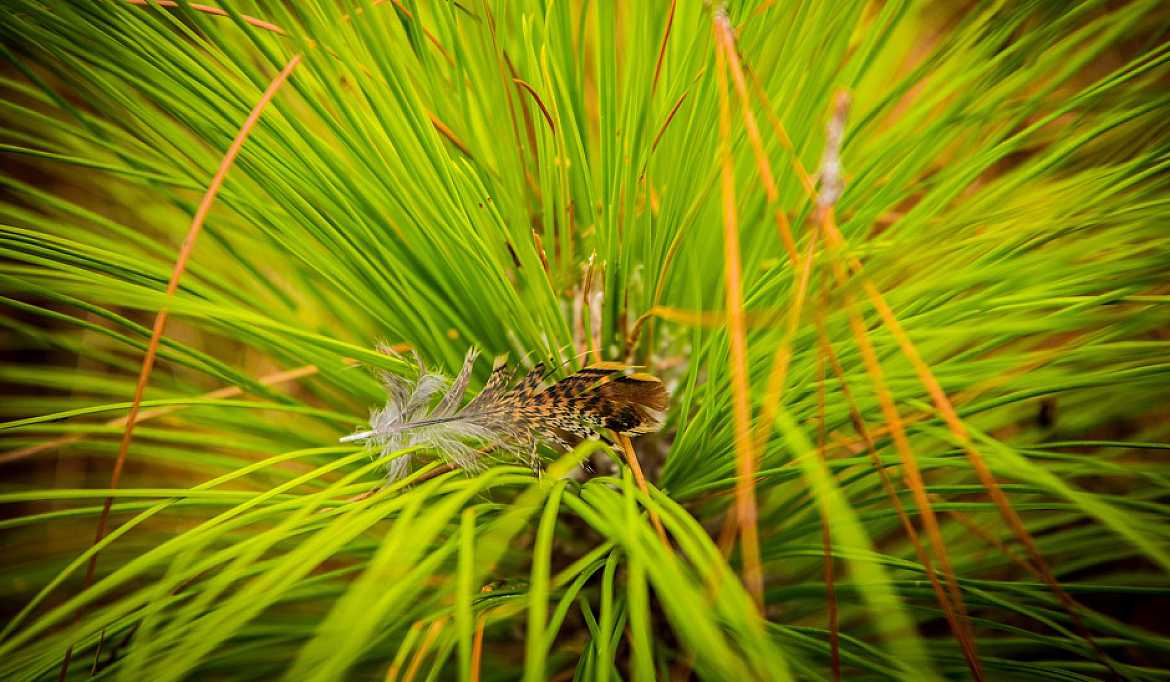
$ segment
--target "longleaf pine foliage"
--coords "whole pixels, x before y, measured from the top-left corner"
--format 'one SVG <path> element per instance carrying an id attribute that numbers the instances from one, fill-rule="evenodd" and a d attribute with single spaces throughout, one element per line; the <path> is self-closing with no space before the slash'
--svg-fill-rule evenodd
<path id="1" fill-rule="evenodd" d="M 214 0 L 6 0 L 0 8 L 0 482 L 0 679 L 775 680 L 1163 680 L 1170 676 L 1170 9 L 1164 1 L 664 0 Z M 604 405 L 518 431 L 523 449 L 477 432 L 493 358 L 507 355 L 517 383 L 487 386 L 547 396 L 557 382 L 611 398 L 625 390 L 640 427 Z M 412 432 L 455 414 L 470 416 L 459 430 Z"/>

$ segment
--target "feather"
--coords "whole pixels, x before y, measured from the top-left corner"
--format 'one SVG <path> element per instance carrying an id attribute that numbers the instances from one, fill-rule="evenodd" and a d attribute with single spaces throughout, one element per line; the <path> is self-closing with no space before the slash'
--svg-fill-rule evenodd
<path id="1" fill-rule="evenodd" d="M 545 365 L 537 364 L 512 386 L 513 374 L 504 355 L 497 358 L 483 390 L 460 408 L 478 353 L 474 348 L 468 351 L 461 369 L 453 381 L 427 370 L 418 359 L 418 376 L 413 380 L 385 373 L 379 375 L 387 391 L 387 405 L 371 414 L 370 429 L 341 438 L 341 442 L 369 442 L 386 461 L 390 481 L 405 477 L 413 467 L 411 455 L 395 456 L 403 449 L 414 448 L 432 451 L 449 463 L 472 472 L 482 468 L 487 455 L 512 459 L 537 468 L 540 461 L 536 451 L 540 442 L 569 448 L 574 442 L 594 436 L 604 428 L 629 437 L 660 431 L 669 396 L 660 380 L 625 364 L 606 362 L 593 364 L 547 386 Z M 442 390 L 443 394 L 436 404 L 434 399 Z"/>

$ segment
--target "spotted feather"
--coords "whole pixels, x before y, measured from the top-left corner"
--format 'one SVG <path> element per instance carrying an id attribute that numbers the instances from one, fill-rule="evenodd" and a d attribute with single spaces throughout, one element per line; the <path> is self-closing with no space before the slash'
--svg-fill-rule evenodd
<path id="1" fill-rule="evenodd" d="M 388 462 L 392 479 L 409 473 L 410 461 L 394 458 L 407 447 L 429 450 L 459 467 L 473 471 L 483 466 L 483 459 L 490 454 L 507 456 L 536 467 L 538 444 L 542 442 L 565 449 L 606 429 L 629 437 L 660 431 L 669 396 L 660 379 L 635 370 L 631 366 L 609 362 L 595 363 L 547 385 L 545 365 L 535 365 L 510 389 L 513 374 L 504 356 L 497 358 L 482 391 L 459 409 L 478 353 L 473 349 L 468 352 L 463 367 L 433 409 L 428 409 L 431 397 L 445 385 L 445 380 L 419 366 L 419 379 L 412 383 L 397 376 L 383 376 L 388 392 L 387 405 L 371 414 L 370 429 L 341 438 L 342 442 L 369 441 Z"/>

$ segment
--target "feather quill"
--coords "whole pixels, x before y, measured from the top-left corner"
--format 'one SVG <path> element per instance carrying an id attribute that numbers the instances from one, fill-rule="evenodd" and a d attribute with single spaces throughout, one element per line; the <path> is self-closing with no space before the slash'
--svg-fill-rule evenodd
<path id="1" fill-rule="evenodd" d="M 486 456 L 510 458 L 537 469 L 539 465 L 538 444 L 543 443 L 568 448 L 606 428 L 622 435 L 634 436 L 660 431 L 669 396 L 660 380 L 624 364 L 608 362 L 592 364 L 556 382 L 545 384 L 546 370 L 542 363 L 535 366 L 513 385 L 513 374 L 504 356 L 497 358 L 484 388 L 461 407 L 479 351 L 470 348 L 454 381 L 426 369 L 418 358 L 418 376 L 412 380 L 385 372 L 379 375 L 388 395 L 385 407 L 372 411 L 369 429 L 341 438 L 341 442 L 369 442 L 386 461 L 389 480 L 399 480 L 413 469 L 410 455 L 391 457 L 405 448 L 430 450 L 451 464 L 472 472 L 482 469 Z"/>

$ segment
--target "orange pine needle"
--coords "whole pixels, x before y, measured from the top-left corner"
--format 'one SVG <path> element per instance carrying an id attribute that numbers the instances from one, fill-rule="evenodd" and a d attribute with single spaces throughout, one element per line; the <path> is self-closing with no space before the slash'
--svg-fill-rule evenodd
<path id="1" fill-rule="evenodd" d="M 659 48 L 651 90 L 652 95 L 656 91 L 660 76 L 665 54 L 666 48 L 671 31 L 676 8 L 676 0 L 671 0 L 666 23 L 662 40 Z"/>
<path id="2" fill-rule="evenodd" d="M 441 120 L 431 112 L 427 112 L 428 118 L 435 129 L 462 152 L 465 156 L 472 157 L 472 153 L 466 143 L 460 138 Z"/>
<path id="3" fill-rule="evenodd" d="M 835 375 L 841 385 L 842 394 L 846 401 L 852 423 L 865 447 L 866 452 L 880 479 L 883 487 L 911 543 L 929 581 L 951 630 L 966 655 L 967 647 L 965 640 L 967 636 L 956 616 L 954 609 L 934 569 L 933 564 L 886 471 L 877 455 L 873 439 L 858 409 L 846 382 L 844 371 L 832 349 L 823 322 L 823 315 L 818 315 L 816 319 L 819 345 L 822 354 L 829 359 Z"/>
<path id="4" fill-rule="evenodd" d="M 471 655 L 470 672 L 470 682 L 479 682 L 483 647 L 484 634 L 487 614 L 484 612 L 477 618 Z"/>
<path id="5" fill-rule="evenodd" d="M 795 270 L 796 290 L 786 316 L 785 333 L 774 354 L 763 403 L 763 413 L 756 430 L 755 445 L 757 451 L 762 451 L 771 432 L 776 410 L 782 397 L 789 363 L 791 359 L 791 342 L 797 328 L 806 296 L 816 248 L 818 234 L 814 230 L 803 261 L 799 258 L 790 224 L 782 208 L 776 205 L 774 211 L 776 224 L 784 247 Z M 734 33 L 725 14 L 717 13 L 715 19 L 716 32 L 727 61 L 741 106 L 744 123 L 756 160 L 760 178 L 769 204 L 775 205 L 779 199 L 779 193 L 752 108 L 744 71 L 736 50 Z M 783 139 L 791 146 L 785 135 Z"/>
<path id="6" fill-rule="evenodd" d="M 535 101 L 542 113 L 551 132 L 555 135 L 556 131 L 555 125 L 551 116 L 547 108 L 538 93 L 530 84 L 523 80 L 518 78 L 512 78 L 513 82 L 529 94 Z"/>
<path id="7" fill-rule="evenodd" d="M 927 536 L 942 568 L 955 608 L 961 616 L 964 650 L 975 679 L 983 679 L 980 665 L 966 624 L 967 616 L 960 589 L 944 543 L 938 521 L 926 492 L 925 484 L 908 440 L 904 424 L 895 405 L 894 397 L 885 380 L 884 373 L 868 335 L 864 322 L 855 309 L 851 296 L 846 292 L 843 296 L 843 303 L 848 311 L 849 323 L 884 416 L 903 466 L 904 477 L 922 517 Z M 834 269 L 840 286 L 844 286 L 847 279 L 839 262 L 834 262 Z"/>
<path id="8" fill-rule="evenodd" d="M 416 651 L 406 672 L 403 678 L 403 682 L 412 682 L 426 656 L 438 638 L 446 622 L 446 618 L 441 618 L 431 624 L 425 636 L 424 640 Z"/>
<path id="9" fill-rule="evenodd" d="M 648 485 L 629 437 L 621 434 L 615 434 L 618 443 L 623 449 L 627 463 L 630 468 L 636 483 L 642 493 L 649 497 Z M 663 545 L 670 546 L 665 529 L 657 512 L 652 509 L 648 509 L 650 518 Z"/>
<path id="10" fill-rule="evenodd" d="M 922 383 L 949 429 L 962 446 L 977 476 L 1008 525 L 1025 548 L 1031 560 L 1039 571 L 1043 580 L 1055 594 L 1099 659 L 1107 668 L 1116 673 L 1112 665 L 1085 625 L 1076 604 L 1055 578 L 1048 564 L 1018 513 L 1012 505 L 980 453 L 975 448 L 966 429 L 931 369 L 923 359 L 875 285 L 865 277 L 862 287 L 905 356 L 909 359 Z M 842 235 L 834 229 L 833 240 L 843 242 Z M 855 269 L 860 269 L 860 263 L 851 257 L 851 263 Z"/>
<path id="11" fill-rule="evenodd" d="M 659 130 L 656 134 L 651 146 L 651 152 L 655 151 L 667 128 L 675 116 L 677 112 L 689 94 L 689 90 L 683 92 L 675 102 Z"/>
<path id="12" fill-rule="evenodd" d="M 794 237 L 786 215 L 778 204 L 779 194 L 764 147 L 762 138 L 752 110 L 743 70 L 740 65 L 734 42 L 734 34 L 727 16 L 724 12 L 715 12 L 716 36 L 722 47 L 741 104 L 743 118 L 749 141 L 754 152 L 761 180 L 766 192 L 768 204 L 774 206 L 774 216 L 780 237 L 790 261 L 796 266 L 798 260 L 798 254 Z"/>
<path id="13" fill-rule="evenodd" d="M 947 620 L 953 619 L 962 650 L 975 680 L 983 680 L 981 665 L 976 652 L 973 634 L 957 579 L 941 536 L 941 531 L 925 490 L 925 485 L 905 435 L 905 427 L 896 409 L 892 393 L 885 382 L 883 374 L 862 319 L 853 306 L 850 295 L 847 290 L 843 297 L 851 328 L 876 391 L 881 406 L 893 433 L 896 446 L 903 462 L 904 475 L 922 514 L 928 537 L 943 568 L 952 602 L 939 602 L 948 612 L 953 606 L 958 616 L 952 614 Z M 844 188 L 840 152 L 850 100 L 847 92 L 841 91 L 834 98 L 833 114 L 827 129 L 827 138 L 819 172 L 821 184 L 816 200 L 819 227 L 821 232 L 839 234 L 835 220 L 835 206 Z M 844 287 L 843 268 L 839 260 L 834 260 L 831 266 L 839 286 Z M 835 245 L 826 238 L 827 246 Z"/>
<path id="14" fill-rule="evenodd" d="M 761 613 L 764 606 L 763 579 L 757 524 L 757 512 L 754 483 L 755 459 L 751 430 L 751 411 L 748 386 L 746 331 L 742 297 L 740 251 L 735 201 L 734 168 L 731 152 L 731 119 L 725 58 L 722 50 L 716 49 L 716 73 L 720 110 L 725 278 L 732 395 L 737 471 L 736 494 L 736 513 L 740 533 L 744 583 Z"/>
<path id="15" fill-rule="evenodd" d="M 224 156 L 198 207 L 177 258 L 166 291 L 164 304 L 156 315 L 151 337 L 144 357 L 132 402 L 108 487 L 114 489 L 118 487 L 141 406 L 142 399 L 152 371 L 161 339 L 169 314 L 169 308 L 205 220 L 224 181 L 251 130 L 255 127 L 264 109 L 301 61 L 301 55 L 295 55 L 269 85 L 252 110 Z M 107 497 L 104 502 L 93 544 L 100 542 L 105 534 L 114 497 Z M 82 591 L 91 586 L 96 570 L 98 552 L 89 559 Z M 60 680 L 67 676 L 72 650 L 71 646 L 66 652 L 60 673 Z"/>

